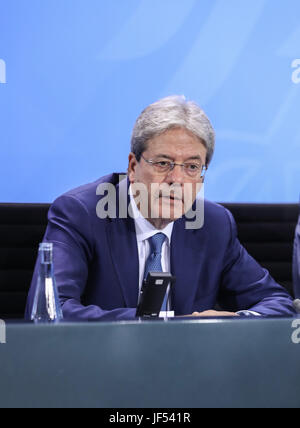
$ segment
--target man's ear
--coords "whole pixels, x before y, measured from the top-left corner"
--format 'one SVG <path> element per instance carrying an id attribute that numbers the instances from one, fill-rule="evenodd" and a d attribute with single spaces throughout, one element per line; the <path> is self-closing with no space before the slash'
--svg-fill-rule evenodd
<path id="1" fill-rule="evenodd" d="M 130 182 L 134 182 L 135 174 L 135 170 L 137 163 L 137 161 L 134 153 L 131 152 L 128 157 L 128 170 L 127 168 L 128 177 Z"/>

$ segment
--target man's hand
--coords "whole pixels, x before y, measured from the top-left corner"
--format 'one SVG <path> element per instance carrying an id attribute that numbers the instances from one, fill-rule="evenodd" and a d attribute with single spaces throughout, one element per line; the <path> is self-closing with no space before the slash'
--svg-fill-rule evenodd
<path id="1" fill-rule="evenodd" d="M 206 310 L 208 311 L 200 312 L 195 312 L 190 315 L 190 316 L 195 317 L 224 317 L 229 316 L 227 317 L 239 316 L 239 315 L 233 312 L 220 311 L 210 310 Z"/>

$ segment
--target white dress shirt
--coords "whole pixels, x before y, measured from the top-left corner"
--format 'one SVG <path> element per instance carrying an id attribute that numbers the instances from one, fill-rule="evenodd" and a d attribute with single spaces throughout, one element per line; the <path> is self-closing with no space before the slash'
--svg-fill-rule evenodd
<path id="1" fill-rule="evenodd" d="M 150 253 L 150 247 L 148 239 L 158 233 L 162 233 L 167 236 L 162 246 L 162 254 L 161 263 L 163 272 L 170 272 L 170 249 L 171 239 L 173 228 L 174 222 L 169 223 L 165 228 L 159 230 L 154 227 L 150 222 L 143 217 L 136 204 L 130 186 L 130 190 L 129 192 L 132 210 L 134 215 L 135 226 L 139 260 L 139 289 L 141 289 L 143 281 L 146 261 Z"/>

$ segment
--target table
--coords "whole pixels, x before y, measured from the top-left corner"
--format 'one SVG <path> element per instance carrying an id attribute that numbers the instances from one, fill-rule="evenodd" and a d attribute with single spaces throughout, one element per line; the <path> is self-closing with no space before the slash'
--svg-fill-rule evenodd
<path id="1" fill-rule="evenodd" d="M 72 407 L 131 408 L 171 408 L 228 407 L 300 407 L 300 332 L 300 318 L 248 319 L 230 319 L 185 319 L 174 321 L 148 321 L 81 323 L 64 323 L 56 325 L 38 325 L 18 323 L 6 324 L 6 343 L 0 345 L 0 407 Z"/>

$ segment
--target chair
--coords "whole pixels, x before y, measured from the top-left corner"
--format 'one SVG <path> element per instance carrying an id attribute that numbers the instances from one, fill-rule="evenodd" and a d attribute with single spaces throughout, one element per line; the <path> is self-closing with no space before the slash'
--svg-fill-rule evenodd
<path id="1" fill-rule="evenodd" d="M 294 294 L 297 299 L 300 299 L 300 215 L 299 217 L 298 224 L 296 229 L 295 236 L 293 252 L 293 286 Z"/>
<path id="2" fill-rule="evenodd" d="M 38 245 L 42 240 L 47 224 L 47 214 L 50 204 L 0 204 L 0 319 L 23 319 L 26 300 L 37 255 Z M 252 256 L 264 267 L 268 269 L 277 282 L 284 286 L 293 295 L 292 280 L 292 261 L 294 233 L 298 216 L 298 204 L 222 204 L 232 212 L 237 223 L 239 237 L 241 242 Z"/>
<path id="3" fill-rule="evenodd" d="M 47 213 L 49 208 L 49 204 L 0 204 L 0 318 L 5 319 L 13 318 L 16 319 L 23 318 L 27 295 L 29 288 L 39 244 L 43 237 L 47 222 Z"/>
<path id="4" fill-rule="evenodd" d="M 299 210 L 298 204 L 222 204 L 231 211 L 237 223 L 238 235 L 241 242 L 247 250 L 263 267 L 267 269 L 276 281 L 284 287 L 293 297 L 292 265 L 294 236 Z"/>

